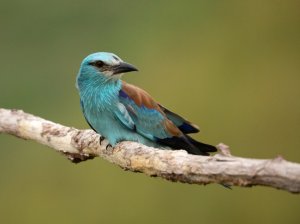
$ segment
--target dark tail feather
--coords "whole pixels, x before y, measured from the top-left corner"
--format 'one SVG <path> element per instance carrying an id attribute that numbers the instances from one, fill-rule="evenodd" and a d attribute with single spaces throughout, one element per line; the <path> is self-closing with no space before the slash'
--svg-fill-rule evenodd
<path id="1" fill-rule="evenodd" d="M 189 136 L 187 135 L 185 135 L 181 137 L 176 137 L 161 139 L 157 139 L 157 142 L 161 143 L 175 149 L 185 149 L 188 153 L 196 155 L 204 155 L 208 156 L 209 154 L 209 152 L 216 152 L 217 150 L 214 146 L 199 142 L 193 139 Z"/>
<path id="2" fill-rule="evenodd" d="M 217 150 L 217 148 L 211 145 L 207 144 L 197 141 L 190 137 L 191 136 L 186 135 L 186 137 L 190 143 L 200 150 L 206 152 L 216 152 Z"/>

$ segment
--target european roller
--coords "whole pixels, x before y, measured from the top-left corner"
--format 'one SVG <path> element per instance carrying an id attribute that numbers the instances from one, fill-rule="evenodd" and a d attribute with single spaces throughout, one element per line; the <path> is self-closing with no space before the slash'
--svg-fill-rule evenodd
<path id="1" fill-rule="evenodd" d="M 172 112 L 157 102 L 145 91 L 138 87 L 121 80 L 122 75 L 127 72 L 138 71 L 134 66 L 125 62 L 119 57 L 112 53 L 100 52 L 89 55 L 83 60 L 77 77 L 76 84 L 79 91 L 81 108 L 85 118 L 92 129 L 106 138 L 113 147 L 120 141 L 135 141 L 151 147 L 174 149 L 185 149 L 189 154 L 202 155 L 209 155 L 209 152 L 216 152 L 216 147 L 202 143 L 191 138 L 188 134 L 200 132 L 198 126 L 192 123 L 180 116 Z"/>

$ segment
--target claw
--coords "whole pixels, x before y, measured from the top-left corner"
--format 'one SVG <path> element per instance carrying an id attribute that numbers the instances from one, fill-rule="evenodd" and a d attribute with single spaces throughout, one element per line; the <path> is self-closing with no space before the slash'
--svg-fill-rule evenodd
<path id="1" fill-rule="evenodd" d="M 99 141 L 100 143 L 101 146 L 103 140 L 105 140 L 105 137 L 101 136 L 100 137 Z"/>
<path id="2" fill-rule="evenodd" d="M 111 144 L 107 144 L 106 147 L 106 151 L 108 148 L 109 147 L 113 148 Z"/>

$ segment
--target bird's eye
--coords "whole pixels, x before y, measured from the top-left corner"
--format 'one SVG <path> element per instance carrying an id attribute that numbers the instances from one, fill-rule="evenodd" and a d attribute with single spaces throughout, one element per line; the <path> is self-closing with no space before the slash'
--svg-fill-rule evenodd
<path id="1" fill-rule="evenodd" d="M 100 68 L 101 67 L 105 64 L 103 61 L 99 60 L 97 61 L 96 61 L 92 64 L 95 66 Z"/>

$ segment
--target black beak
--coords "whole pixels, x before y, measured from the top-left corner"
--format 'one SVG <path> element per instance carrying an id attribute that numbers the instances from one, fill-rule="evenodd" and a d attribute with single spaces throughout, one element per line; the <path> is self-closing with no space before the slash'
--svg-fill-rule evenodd
<path id="1" fill-rule="evenodd" d="M 118 65 L 117 65 L 112 68 L 113 74 L 128 73 L 126 72 L 137 71 L 139 70 L 132 65 L 124 62 L 122 62 Z"/>

